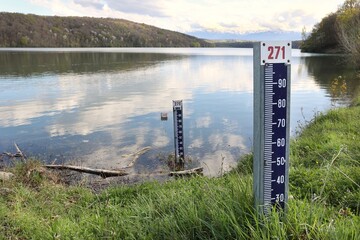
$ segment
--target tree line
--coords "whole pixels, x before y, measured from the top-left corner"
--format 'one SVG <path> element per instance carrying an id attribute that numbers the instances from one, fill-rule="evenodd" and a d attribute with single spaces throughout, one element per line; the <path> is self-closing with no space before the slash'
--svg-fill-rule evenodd
<path id="1" fill-rule="evenodd" d="M 209 47 L 213 45 L 199 38 L 177 32 L 166 30 L 148 25 L 129 21 L 121 19 L 103 18 L 78 17 L 41 16 L 30 14 L 10 13 L 0 12 L 0 47 Z"/>
<path id="2" fill-rule="evenodd" d="M 352 56 L 356 62 L 360 63 L 360 0 L 346 0 L 340 8 L 334 13 L 332 13 L 327 16 L 319 23 L 315 25 L 310 35 L 307 36 L 304 28 L 303 32 L 303 43 L 300 45 L 303 52 L 332 53 L 346 53 Z"/>

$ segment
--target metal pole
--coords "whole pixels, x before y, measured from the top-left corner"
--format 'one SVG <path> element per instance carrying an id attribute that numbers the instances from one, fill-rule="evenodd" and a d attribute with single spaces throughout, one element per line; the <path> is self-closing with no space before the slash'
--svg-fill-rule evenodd
<path id="1" fill-rule="evenodd" d="M 263 213 L 266 215 L 270 212 L 272 207 L 285 210 L 288 197 L 289 140 L 290 120 L 290 88 L 291 82 L 290 75 L 291 42 L 262 42 L 254 45 L 254 159 L 253 168 L 255 205 L 259 213 Z"/>

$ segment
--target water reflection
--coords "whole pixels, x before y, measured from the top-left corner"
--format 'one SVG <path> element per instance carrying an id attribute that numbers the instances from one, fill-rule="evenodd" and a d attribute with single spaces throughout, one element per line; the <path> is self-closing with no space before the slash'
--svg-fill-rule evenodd
<path id="1" fill-rule="evenodd" d="M 350 64 L 344 56 L 330 56 L 322 57 L 319 56 L 315 57 L 304 58 L 304 62 L 309 73 L 313 76 L 316 83 L 327 90 L 333 100 L 345 100 L 342 98 L 353 96 L 356 92 L 359 86 L 359 73 L 355 70 L 354 66 Z"/>
<path id="2" fill-rule="evenodd" d="M 114 72 L 132 70 L 153 65 L 161 62 L 184 58 L 180 55 L 152 53 L 154 54 L 127 53 L 97 52 L 67 52 L 49 51 L 51 52 L 35 51 L 2 51 L 0 54 L 0 62 L 2 63 L 0 67 L 0 75 L 5 76 L 9 75 L 14 77 L 39 75 L 50 74 L 48 75 L 56 74 L 75 73 L 79 74 L 101 72 Z"/>
<path id="3" fill-rule="evenodd" d="M 236 163 L 240 155 L 250 151 L 252 142 L 252 57 L 248 50 L 236 49 L 226 49 L 223 55 L 204 49 L 201 55 L 198 49 L 193 53 L 188 49 L 182 55 L 178 49 L 165 53 L 160 49 L 158 53 L 100 52 L 0 52 L 0 130 L 2 136 L 0 140 L 0 151 L 9 151 L 14 140 L 30 155 L 37 156 L 47 161 L 78 161 L 85 165 L 97 167 L 122 167 L 128 164 L 129 159 L 124 157 L 150 145 L 151 150 L 139 159 L 134 171 L 152 171 L 162 167 L 158 159 L 159 154 L 167 155 L 173 153 L 173 137 L 171 105 L 173 99 L 184 99 L 186 153 L 198 164 L 205 165 L 206 173 L 213 175 L 219 173 L 221 168 L 227 169 Z M 331 79 L 339 75 L 346 76 L 354 73 L 340 65 L 322 70 L 324 62 L 327 65 L 330 57 L 294 57 L 292 67 L 292 111 L 291 125 L 292 131 L 303 117 L 310 119 L 314 110 L 323 110 L 332 106 Z M 168 113 L 169 121 L 159 121 L 160 113 Z M 358 82 L 348 83 L 348 86 L 357 86 Z"/>

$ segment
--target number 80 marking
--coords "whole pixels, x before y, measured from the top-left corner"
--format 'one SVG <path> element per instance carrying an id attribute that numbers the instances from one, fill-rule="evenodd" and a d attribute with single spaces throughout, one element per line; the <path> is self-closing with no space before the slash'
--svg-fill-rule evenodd
<path id="1" fill-rule="evenodd" d="M 279 99 L 277 104 L 278 108 L 285 108 L 286 106 L 286 99 Z"/>

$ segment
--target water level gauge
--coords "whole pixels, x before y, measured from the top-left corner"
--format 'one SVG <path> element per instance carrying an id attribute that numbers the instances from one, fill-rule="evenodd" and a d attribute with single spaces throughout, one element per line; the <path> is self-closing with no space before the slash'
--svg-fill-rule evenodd
<path id="1" fill-rule="evenodd" d="M 179 171 L 184 169 L 184 161 L 185 157 L 184 148 L 184 135 L 183 130 L 184 132 L 183 123 L 183 104 L 182 100 L 173 100 L 173 110 L 174 130 L 174 135 L 175 155 L 175 161 L 176 167 Z"/>
<path id="2" fill-rule="evenodd" d="M 256 205 L 259 210 L 266 214 L 270 211 L 272 207 L 285 208 L 288 196 L 288 177 L 289 155 L 290 92 L 290 84 L 291 42 L 260 42 L 254 48 L 254 189 Z"/>

